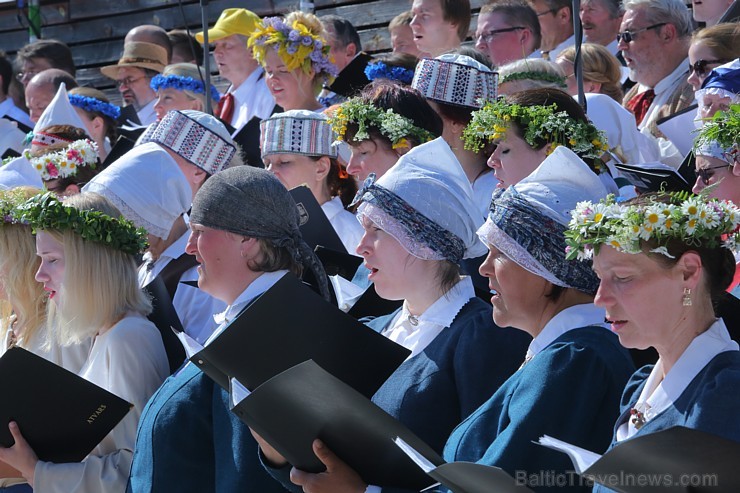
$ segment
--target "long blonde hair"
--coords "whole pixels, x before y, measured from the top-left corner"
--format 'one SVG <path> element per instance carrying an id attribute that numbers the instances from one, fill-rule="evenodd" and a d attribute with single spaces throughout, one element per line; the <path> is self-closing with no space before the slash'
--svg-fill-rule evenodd
<path id="1" fill-rule="evenodd" d="M 63 244 L 65 265 L 63 283 L 60 290 L 61 307 L 49 302 L 48 317 L 53 324 L 55 342 L 64 346 L 83 341 L 114 325 L 130 312 L 147 315 L 152 311 L 151 301 L 138 286 L 136 259 L 132 255 L 105 245 L 85 240 L 70 229 L 44 231 Z M 65 205 L 82 210 L 95 210 L 116 218 L 122 216 L 109 200 L 98 194 L 86 192 L 69 197 L 64 200 Z"/>
<path id="2" fill-rule="evenodd" d="M 2 275 L 0 279 L 5 296 L 0 301 L 0 315 L 6 323 L 0 324 L 0 335 L 3 339 L 11 328 L 11 317 L 14 316 L 18 329 L 18 344 L 22 347 L 38 333 L 46 324 L 46 296 L 42 284 L 34 279 L 41 260 L 36 256 L 35 240 L 30 227 L 26 225 L 4 223 L 0 222 L 0 271 Z M 0 198 L 5 198 L 9 193 L 17 194 L 22 198 L 27 199 L 41 192 L 41 190 L 29 187 L 20 187 L 10 192 L 0 192 Z"/>
<path id="3" fill-rule="evenodd" d="M 601 88 L 599 92 L 608 96 L 621 104 L 623 93 L 621 85 L 621 66 L 617 58 L 608 51 L 604 46 L 592 43 L 583 43 L 581 46 L 581 53 L 583 64 L 583 80 L 601 84 Z M 571 63 L 575 61 L 575 47 L 568 47 L 559 54 L 559 57 Z"/>

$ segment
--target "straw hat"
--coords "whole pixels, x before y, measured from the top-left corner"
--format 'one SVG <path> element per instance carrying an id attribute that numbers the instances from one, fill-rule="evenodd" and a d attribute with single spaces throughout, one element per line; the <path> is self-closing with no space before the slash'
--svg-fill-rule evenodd
<path id="1" fill-rule="evenodd" d="M 112 79 L 116 79 L 118 73 L 118 69 L 122 67 L 138 67 L 144 69 L 149 69 L 161 73 L 167 64 L 167 53 L 164 47 L 151 43 L 143 42 L 129 42 L 124 44 L 124 51 L 117 64 L 104 67 L 100 69 L 102 74 Z"/>

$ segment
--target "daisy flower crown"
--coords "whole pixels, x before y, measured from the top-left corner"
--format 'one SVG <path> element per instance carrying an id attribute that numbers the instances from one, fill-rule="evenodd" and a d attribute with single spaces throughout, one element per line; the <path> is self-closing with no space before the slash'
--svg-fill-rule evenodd
<path id="1" fill-rule="evenodd" d="M 205 94 L 204 85 L 202 81 L 189 77 L 177 75 L 164 75 L 158 74 L 150 81 L 150 86 L 155 92 L 160 89 L 173 88 L 182 91 L 187 90 L 197 94 Z M 221 96 L 217 89 L 211 84 L 209 94 L 211 99 L 218 102 Z"/>
<path id="2" fill-rule="evenodd" d="M 575 120 L 564 111 L 558 111 L 555 104 L 549 106 L 539 105 L 526 106 L 508 103 L 501 99 L 493 101 L 487 101 L 481 109 L 472 113 L 472 119 L 463 132 L 464 146 L 467 150 L 479 151 L 492 141 L 502 139 L 514 120 L 524 129 L 524 139 L 532 148 L 544 142 L 555 143 L 550 152 L 560 145 L 566 146 L 583 159 L 589 159 L 593 161 L 591 165 L 597 173 L 602 170 L 601 157 L 609 148 L 605 132 L 598 129 L 591 123 Z"/>
<path id="3" fill-rule="evenodd" d="M 66 148 L 37 157 L 32 157 L 28 149 L 24 151 L 24 157 L 29 160 L 44 181 L 60 178 L 64 178 L 75 175 L 81 166 L 87 166 L 95 170 L 97 163 L 98 155 L 96 143 L 88 139 L 81 139 L 71 143 Z"/>
<path id="4" fill-rule="evenodd" d="M 356 141 L 370 139 L 369 129 L 376 129 L 384 136 L 390 140 L 393 148 L 409 146 L 408 138 L 412 138 L 421 144 L 435 139 L 432 133 L 415 125 L 410 119 L 396 113 L 391 109 L 384 110 L 362 101 L 358 96 L 343 102 L 329 117 L 329 121 L 339 140 L 344 140 L 348 124 L 352 123 L 358 125 L 358 130 L 354 137 Z"/>
<path id="5" fill-rule="evenodd" d="M 612 194 L 596 204 L 589 202 L 580 202 L 572 212 L 572 218 L 566 231 L 566 259 L 590 259 L 601 245 L 608 245 L 620 251 L 633 254 L 642 253 L 642 242 L 650 241 L 658 246 L 649 251 L 673 258 L 667 249 L 668 242 L 674 238 L 694 247 L 716 248 L 720 246 L 735 251 L 740 247 L 740 235 L 737 230 L 740 223 L 740 209 L 731 202 L 707 198 L 705 194 L 697 195 L 684 192 L 673 194 L 661 193 L 651 197 L 648 204 L 619 204 Z M 668 199 L 665 203 L 655 198 Z"/>
<path id="6" fill-rule="evenodd" d="M 296 20 L 289 25 L 282 17 L 268 17 L 262 20 L 262 25 L 250 36 L 247 47 L 252 48 L 255 59 L 263 66 L 268 48 L 277 46 L 278 54 L 290 71 L 300 68 L 307 74 L 313 70 L 317 77 L 321 77 L 328 81 L 338 76 L 338 70 L 329 56 L 330 48 L 321 37 L 313 33 L 302 23 Z"/>
<path id="7" fill-rule="evenodd" d="M 97 112 L 117 121 L 120 116 L 120 108 L 117 106 L 95 98 L 76 94 L 68 95 L 70 103 L 73 106 L 78 107 L 90 112 Z"/>
<path id="8" fill-rule="evenodd" d="M 18 222 L 31 225 L 34 233 L 40 230 L 71 230 L 86 240 L 105 245 L 128 254 L 137 255 L 147 248 L 147 232 L 142 228 L 138 228 L 130 221 L 123 218 L 115 218 L 107 215 L 100 211 L 82 210 L 65 205 L 51 191 L 34 197 L 13 209 L 10 214 Z"/>
<path id="9" fill-rule="evenodd" d="M 694 142 L 694 150 L 698 149 L 716 144 L 721 148 L 727 151 L 729 162 L 740 162 L 740 121 L 740 104 L 735 104 L 730 106 L 729 110 L 717 112 L 709 121 L 705 122 Z"/>

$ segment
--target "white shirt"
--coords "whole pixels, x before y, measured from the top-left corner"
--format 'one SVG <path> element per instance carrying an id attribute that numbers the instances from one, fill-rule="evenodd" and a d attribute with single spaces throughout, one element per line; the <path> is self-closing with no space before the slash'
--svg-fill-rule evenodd
<path id="1" fill-rule="evenodd" d="M 575 45 L 575 36 L 574 34 L 559 44 L 548 52 L 549 56 L 549 61 L 555 62 L 560 53 L 567 48 Z M 543 50 L 536 50 L 527 58 L 543 58 Z"/>
<path id="2" fill-rule="evenodd" d="M 214 320 L 219 326 L 207 340 L 205 345 L 207 345 L 213 340 L 235 319 L 248 303 L 271 288 L 275 284 L 289 271 L 285 270 L 279 270 L 274 272 L 265 272 L 253 281 L 247 287 L 237 298 L 232 304 L 227 306 L 226 310 L 213 316 Z"/>
<path id="3" fill-rule="evenodd" d="M 722 319 L 717 319 L 708 330 L 695 337 L 663 379 L 663 364 L 660 358 L 655 365 L 637 401 L 635 408 L 642 411 L 647 421 L 653 418 L 670 407 L 681 395 L 692 381 L 715 356 L 726 351 L 738 351 L 739 345 L 732 340 Z M 622 441 L 636 434 L 638 430 L 630 418 L 617 429 L 617 441 Z"/>
<path id="4" fill-rule="evenodd" d="M 196 287 L 178 283 L 172 303 L 186 333 L 201 345 L 217 327 L 213 319 L 213 314 L 222 311 L 226 308 L 226 304 Z M 139 268 L 138 273 L 139 287 L 144 288 L 154 280 L 170 262 L 178 258 L 184 253 L 190 232 L 188 231 L 162 252 L 151 268 L 149 267 L 152 257 L 148 251 L 144 256 L 144 262 Z M 179 281 L 198 281 L 197 265 L 185 271 Z"/>
<path id="5" fill-rule="evenodd" d="M 617 56 L 619 52 L 618 45 L 616 38 L 614 40 L 604 47 L 610 52 L 610 53 L 616 57 L 618 57 Z"/>
<path id="6" fill-rule="evenodd" d="M 339 237 L 348 253 L 357 256 L 356 250 L 364 234 L 364 230 L 354 214 L 345 209 L 340 197 L 337 196 L 321 205 L 321 208 Z"/>
<path id="7" fill-rule="evenodd" d="M 156 122 L 157 118 L 156 112 L 154 110 L 154 106 L 157 100 L 156 96 L 154 99 L 137 111 L 137 115 L 142 126 L 147 126 L 151 124 Z"/>
<path id="8" fill-rule="evenodd" d="M 88 356 L 93 340 L 88 340 L 78 344 L 74 344 L 67 346 L 61 346 L 57 344 L 47 345 L 47 329 L 44 327 L 38 330 L 30 339 L 19 342 L 17 346 L 58 365 L 74 373 L 78 373 L 84 364 Z M 4 355 L 10 346 L 12 329 L 8 328 L 1 348 L 0 346 L 0 356 Z"/>
<path id="9" fill-rule="evenodd" d="M 13 98 L 7 97 L 4 101 L 0 102 L 0 118 L 7 116 L 33 129 L 34 124 L 31 120 L 28 114 L 21 110 L 21 109 L 14 105 Z"/>
<path id="10" fill-rule="evenodd" d="M 469 300 L 476 296 L 471 279 L 465 276 L 449 291 L 435 302 L 420 315 L 416 319 L 416 326 L 410 320 L 410 313 L 405 301 L 401 310 L 388 327 L 383 331 L 383 335 L 395 342 L 412 351 L 407 360 L 420 353 L 447 327 L 451 324 L 459 312 Z"/>
<path id="11" fill-rule="evenodd" d="M 550 319 L 542 330 L 531 342 L 527 351 L 526 358 L 527 362 L 548 346 L 559 337 L 569 331 L 575 329 L 590 326 L 602 326 L 607 330 L 605 322 L 605 309 L 597 307 L 592 303 L 573 305 L 563 310 Z"/>
<path id="12" fill-rule="evenodd" d="M 269 90 L 265 81 L 264 71 L 260 66 L 253 71 L 241 85 L 235 88 L 231 85 L 228 90 L 234 97 L 234 112 L 230 124 L 235 128 L 232 138 L 255 116 L 260 119 L 265 119 L 270 116 L 275 105 L 275 101 Z"/>
<path id="13" fill-rule="evenodd" d="M 483 218 L 487 218 L 489 212 L 492 196 L 495 189 L 499 182 L 491 168 L 482 174 L 478 176 L 476 180 L 472 183 L 473 195 L 473 199 L 480 207 Z"/>
<path id="14" fill-rule="evenodd" d="M 688 78 L 688 58 L 686 58 L 667 76 L 654 86 L 655 97 L 652 103 L 648 109 L 639 127 L 642 133 L 653 137 L 658 143 L 661 159 L 664 164 L 678 168 L 683 161 L 684 157 L 676 147 L 668 140 L 661 138 L 655 138 L 650 132 L 649 128 L 650 124 L 658 119 L 658 112 L 662 106 L 666 104 L 675 91 Z M 650 89 L 649 87 L 639 84 L 638 94 Z"/>
<path id="15" fill-rule="evenodd" d="M 80 372 L 80 376 L 131 403 L 133 407 L 123 419 L 82 462 L 56 464 L 39 460 L 34 472 L 34 491 L 49 493 L 66 493 L 73 491 L 80 493 L 93 493 L 125 490 L 132 460 L 138 422 L 142 411 L 148 400 L 169 374 L 169 365 L 160 334 L 156 327 L 142 315 L 128 315 L 110 329 L 95 338 L 88 358 Z"/>

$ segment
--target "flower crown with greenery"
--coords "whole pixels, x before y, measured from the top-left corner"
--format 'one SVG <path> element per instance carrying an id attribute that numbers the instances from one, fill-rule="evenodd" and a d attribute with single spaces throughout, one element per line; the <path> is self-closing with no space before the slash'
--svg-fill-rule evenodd
<path id="1" fill-rule="evenodd" d="M 736 162 L 740 162 L 740 104 L 735 104 L 730 106 L 729 110 L 717 112 L 710 120 L 704 123 L 694 143 L 694 150 L 715 143 L 723 149 L 728 150 L 729 157 Z"/>
<path id="2" fill-rule="evenodd" d="M 688 192 L 673 193 L 659 193 L 644 205 L 617 203 L 613 194 L 595 204 L 591 202 L 580 202 L 572 212 L 572 218 L 566 231 L 566 259 L 590 259 L 603 243 L 620 251 L 633 254 L 642 253 L 641 242 L 651 240 L 659 246 L 649 251 L 673 258 L 666 248 L 669 240 L 677 239 L 689 245 L 713 248 L 720 246 L 736 251 L 740 245 L 740 235 L 737 230 L 740 223 L 740 209 L 731 202 L 707 198 L 706 194 L 693 195 Z"/>
<path id="3" fill-rule="evenodd" d="M 128 254 L 137 255 L 144 251 L 148 246 L 146 229 L 138 228 L 131 222 L 122 217 L 116 218 L 107 215 L 100 211 L 88 210 L 82 210 L 65 205 L 50 191 L 33 197 L 12 210 L 11 215 L 19 222 L 31 225 L 35 234 L 39 230 L 71 230 L 86 240 L 105 245 Z"/>
<path id="4" fill-rule="evenodd" d="M 37 157 L 32 157 L 28 149 L 24 151 L 24 157 L 28 159 L 41 176 L 42 180 L 47 181 L 52 179 L 63 178 L 76 175 L 79 166 L 88 166 L 93 169 L 96 168 L 98 156 L 97 147 L 96 143 L 88 139 L 81 139 L 71 143 L 66 148 Z"/>
<path id="5" fill-rule="evenodd" d="M 358 97 L 354 97 L 339 105 L 335 111 L 329 115 L 329 121 L 339 140 L 344 140 L 349 123 L 357 124 L 358 130 L 354 137 L 355 141 L 370 139 L 369 129 L 375 128 L 384 136 L 390 140 L 393 149 L 409 146 L 408 138 L 410 137 L 416 140 L 421 144 L 434 139 L 434 135 L 430 132 L 417 126 L 409 119 L 396 113 L 391 109 L 384 110 L 364 102 Z"/>
<path id="6" fill-rule="evenodd" d="M 490 142 L 504 138 L 513 121 L 517 122 L 524 130 L 524 139 L 532 148 L 539 144 L 537 140 L 555 144 L 549 149 L 548 154 L 560 145 L 566 146 L 585 160 L 589 157 L 592 161 L 591 165 L 597 173 L 604 168 L 600 158 L 609 148 L 605 133 L 588 122 L 578 121 L 569 116 L 565 111 L 558 111 L 555 104 L 549 106 L 539 105 L 526 106 L 508 103 L 501 99 L 493 101 L 487 101 L 481 109 L 473 112 L 471 121 L 463 132 L 464 148 L 478 152 Z"/>
<path id="7" fill-rule="evenodd" d="M 150 82 L 150 86 L 155 92 L 160 89 L 173 88 L 180 91 L 187 90 L 197 94 L 205 94 L 204 85 L 203 81 L 198 80 L 191 77 L 182 76 L 173 74 L 167 75 L 157 74 Z M 217 89 L 212 85 L 210 85 L 210 98 L 218 102 L 221 96 Z"/>
<path id="8" fill-rule="evenodd" d="M 262 24 L 250 37 L 248 41 L 248 47 L 252 48 L 255 59 L 264 66 L 267 49 L 272 46 L 277 46 L 280 57 L 290 71 L 300 68 L 307 74 L 313 71 L 319 77 L 330 80 L 338 75 L 338 70 L 329 56 L 330 48 L 321 37 L 312 33 L 302 22 L 295 20 L 289 26 L 284 19 L 279 17 L 268 17 L 263 19 Z"/>
<path id="9" fill-rule="evenodd" d="M 73 106 L 78 107 L 90 112 L 98 112 L 116 121 L 120 116 L 120 108 L 117 106 L 107 102 L 98 99 L 77 94 L 71 94 L 69 97 L 70 104 Z"/>
<path id="10" fill-rule="evenodd" d="M 5 224 L 27 224 L 19 220 L 13 213 L 16 208 L 28 200 L 28 198 L 24 192 L 24 191 L 14 187 L 13 189 L 0 191 L 0 215 L 2 218 L 0 225 Z"/>
<path id="11" fill-rule="evenodd" d="M 545 72 L 531 71 L 525 71 L 523 72 L 516 72 L 503 76 L 499 81 L 499 85 L 508 82 L 519 80 L 531 80 L 549 82 L 555 84 L 561 88 L 567 88 L 566 79 L 562 76 L 551 74 Z"/>

